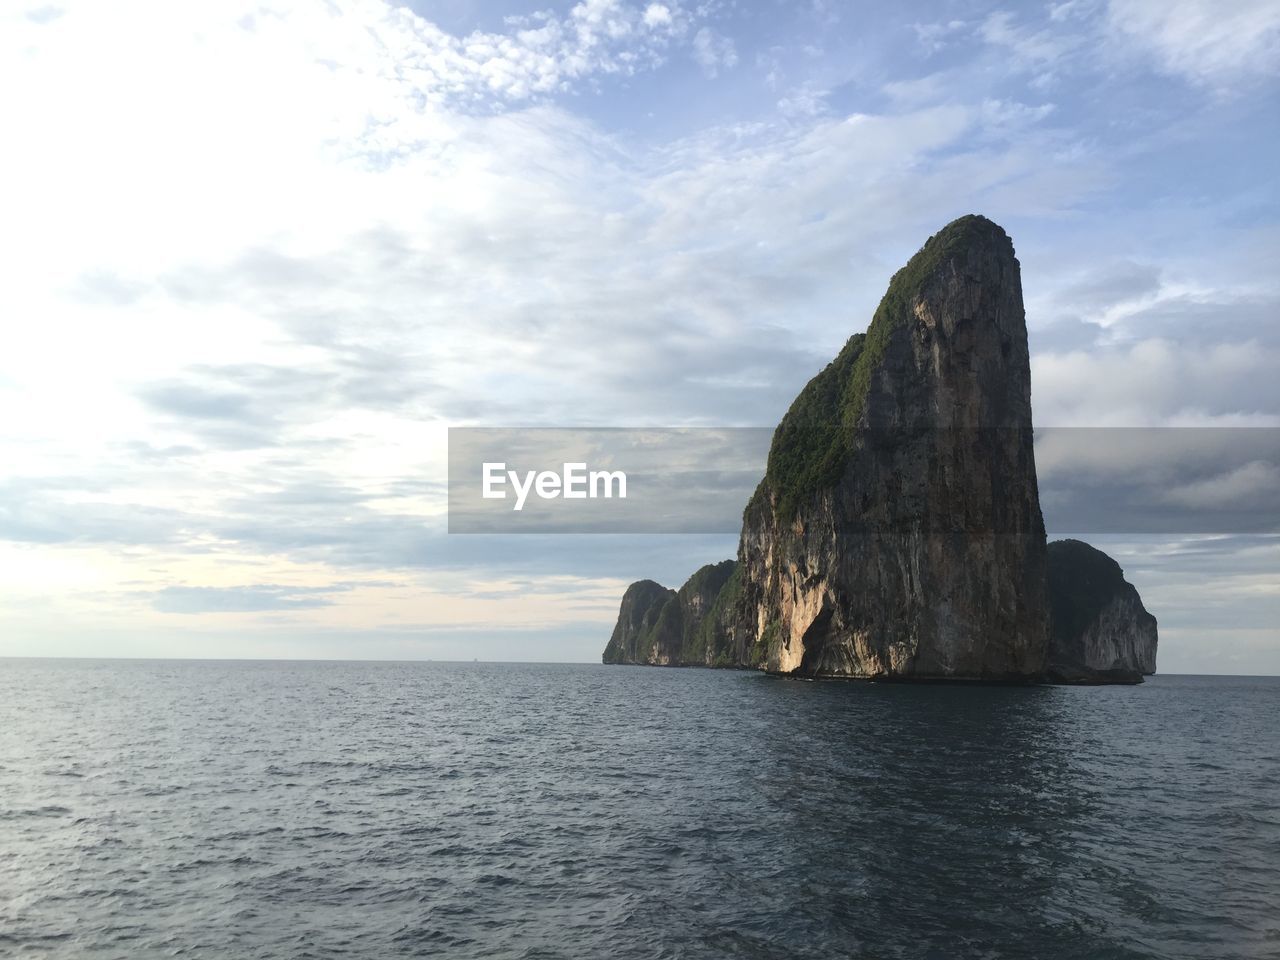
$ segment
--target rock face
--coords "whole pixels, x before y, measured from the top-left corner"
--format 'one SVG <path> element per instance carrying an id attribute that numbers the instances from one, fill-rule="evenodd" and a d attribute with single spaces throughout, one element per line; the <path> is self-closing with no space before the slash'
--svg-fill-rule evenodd
<path id="1" fill-rule="evenodd" d="M 730 627 L 722 609 L 728 606 L 728 596 L 723 589 L 736 570 L 734 560 L 703 566 L 676 592 L 649 580 L 634 582 L 624 595 L 618 621 L 603 657 L 604 663 L 643 663 L 668 666 L 701 665 L 736 665 L 727 659 L 715 638 L 726 635 Z M 714 605 L 723 594 L 725 601 L 720 609 Z"/>
<path id="2" fill-rule="evenodd" d="M 944 227 L 893 277 L 866 333 L 852 336 L 834 360 L 802 389 L 775 431 L 765 476 L 745 510 L 736 566 L 732 561 L 699 570 L 678 593 L 644 580 L 628 588 L 605 662 L 742 666 L 801 676 L 909 680 L 1037 680 L 1044 676 L 1049 646 L 1046 547 L 1034 462 L 1028 349 L 1018 261 L 1005 231 L 984 217 L 966 216 Z M 1106 659 L 1105 637 L 1119 635 L 1119 622 L 1134 610 L 1117 603 L 1082 621 L 1060 620 L 1086 651 L 1062 660 L 1087 667 Z"/>
<path id="3" fill-rule="evenodd" d="M 1156 671 L 1157 619 L 1146 610 L 1135 587 L 1125 580 L 1121 567 L 1107 554 L 1079 540 L 1062 540 L 1048 545 L 1048 591 L 1051 620 L 1051 636 L 1046 674 L 1051 681 L 1063 683 L 1136 683 Z"/>
<path id="4" fill-rule="evenodd" d="M 605 663 L 654 663 L 652 638 L 658 617 L 664 605 L 676 596 L 676 591 L 664 587 L 651 580 L 642 580 L 631 584 L 624 594 L 615 628 L 602 657 Z"/>
<path id="5" fill-rule="evenodd" d="M 1034 465 L 1028 348 L 1018 262 L 1005 231 L 985 218 L 969 215 L 939 231 L 893 278 L 865 336 L 853 336 L 835 360 L 803 389 L 776 430 L 765 478 L 746 510 L 738 555 L 743 569 L 742 619 L 766 648 L 764 665 L 772 671 L 817 676 L 919 679 L 1029 679 L 1041 673 L 1046 652 L 1045 543 Z"/>

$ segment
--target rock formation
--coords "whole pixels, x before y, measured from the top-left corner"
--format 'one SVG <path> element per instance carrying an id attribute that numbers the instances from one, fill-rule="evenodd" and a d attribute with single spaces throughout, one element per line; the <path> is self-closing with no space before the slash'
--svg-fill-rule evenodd
<path id="1" fill-rule="evenodd" d="M 1103 552 L 1079 540 L 1062 540 L 1048 544 L 1048 595 L 1050 607 L 1051 638 L 1046 673 L 1049 680 L 1062 683 L 1135 683 L 1156 671 L 1157 621 L 1145 608 L 1135 587 L 1125 580 L 1120 564 Z"/>
<path id="2" fill-rule="evenodd" d="M 676 591 L 666 588 L 651 580 L 641 580 L 631 584 L 624 593 L 616 625 L 604 652 L 603 659 L 604 663 L 654 663 L 653 635 L 658 617 L 665 604 L 676 597 Z"/>
<path id="3" fill-rule="evenodd" d="M 766 646 L 764 666 L 773 671 L 808 675 L 928 679 L 1027 679 L 1041 672 L 1048 637 L 1044 594 L 1044 536 L 1034 466 L 1028 349 L 1018 263 L 1005 232 L 987 219 L 969 215 L 939 231 L 893 278 L 864 336 L 854 336 L 831 364 L 802 390 L 776 430 L 765 477 L 745 513 L 738 558 L 743 567 L 743 618 Z"/>
<path id="4" fill-rule="evenodd" d="M 733 560 L 702 567 L 676 592 L 648 580 L 634 582 L 625 593 L 616 626 L 603 657 L 605 663 L 643 663 L 668 666 L 701 665 L 736 665 L 726 658 L 713 638 L 726 632 L 727 627 L 722 616 L 708 618 L 718 598 L 725 594 L 723 589 L 737 567 Z"/>
<path id="5" fill-rule="evenodd" d="M 775 431 L 765 476 L 745 510 L 737 561 L 701 569 L 677 594 L 644 580 L 628 589 L 605 661 L 748 666 L 797 675 L 912 680 L 1035 680 L 1045 671 L 1049 635 L 1045 537 L 1036 483 L 1030 400 L 1030 368 L 1018 262 L 1005 231 L 984 217 L 967 215 L 938 232 L 892 279 L 866 333 L 854 335 L 830 364 L 803 388 Z"/>

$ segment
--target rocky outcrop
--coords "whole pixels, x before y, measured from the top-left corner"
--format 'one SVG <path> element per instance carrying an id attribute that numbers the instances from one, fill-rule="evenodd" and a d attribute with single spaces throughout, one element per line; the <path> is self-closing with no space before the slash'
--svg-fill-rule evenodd
<path id="1" fill-rule="evenodd" d="M 667 602 L 676 597 L 676 591 L 666 588 L 651 580 L 642 580 L 631 584 L 624 593 L 616 625 L 603 655 L 603 663 L 653 663 L 653 637 L 659 615 Z"/>
<path id="2" fill-rule="evenodd" d="M 766 647 L 765 666 L 772 671 L 807 675 L 907 679 L 1030 679 L 1041 673 L 1047 642 L 1047 614 L 1044 596 L 1044 535 L 1034 466 L 1029 359 L 1018 262 L 1005 231 L 985 218 L 969 215 L 939 231 L 893 278 L 865 336 L 853 336 L 837 358 L 802 390 L 776 430 L 764 480 L 747 508 L 738 552 L 743 572 L 742 621 Z"/>
<path id="3" fill-rule="evenodd" d="M 1049 649 L 1046 548 L 1034 463 L 1028 347 L 1018 261 L 1005 231 L 984 217 L 967 215 L 938 232 L 893 278 L 865 333 L 852 336 L 834 360 L 801 390 L 774 433 L 765 476 L 745 510 L 737 561 L 701 569 L 675 596 L 646 580 L 628 589 L 606 662 L 733 665 L 804 676 L 907 680 L 1037 680 L 1043 678 Z M 1082 664 L 1101 663 L 1107 655 L 1103 642 L 1135 608 L 1108 606 L 1079 628 Z"/>
<path id="4" fill-rule="evenodd" d="M 1135 587 L 1125 580 L 1120 564 L 1103 552 L 1079 540 L 1061 540 L 1048 545 L 1048 593 L 1050 608 L 1051 636 L 1046 673 L 1049 680 L 1061 683 L 1138 683 L 1156 670 L 1157 620 L 1145 608 Z"/>
<path id="5" fill-rule="evenodd" d="M 633 583 L 625 593 L 615 629 L 603 657 L 605 663 L 640 663 L 669 666 L 700 665 L 734 665 L 724 649 L 723 639 L 732 633 L 727 611 L 733 609 L 732 592 L 723 590 L 736 570 L 735 561 L 727 560 L 717 564 L 709 564 L 697 570 L 677 592 L 648 580 Z M 717 600 L 723 598 L 722 606 L 716 607 Z"/>

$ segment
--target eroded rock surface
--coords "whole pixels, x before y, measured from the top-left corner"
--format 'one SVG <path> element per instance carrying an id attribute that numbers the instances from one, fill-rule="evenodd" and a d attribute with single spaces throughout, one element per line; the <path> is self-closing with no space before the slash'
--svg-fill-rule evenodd
<path id="1" fill-rule="evenodd" d="M 1042 671 L 1047 641 L 1047 614 L 1044 593 L 1044 535 L 1036 483 L 1031 422 L 1029 358 L 1018 261 L 1005 231 L 987 219 L 973 216 L 957 220 L 932 238 L 892 280 L 866 334 L 853 337 L 834 361 L 802 390 L 776 431 L 766 476 L 745 512 L 739 552 L 743 583 L 740 622 L 765 648 L 765 666 L 772 671 L 818 676 L 920 679 L 1029 679 Z"/>
<path id="2" fill-rule="evenodd" d="M 731 628 L 721 610 L 730 606 L 724 588 L 736 569 L 735 561 L 727 560 L 717 564 L 709 564 L 697 570 L 678 591 L 667 589 L 650 580 L 634 582 L 625 593 L 616 626 L 603 658 L 605 663 L 640 663 L 669 666 L 700 665 L 738 665 L 723 651 L 723 643 L 716 641 L 731 634 Z M 723 594 L 726 602 L 718 609 L 715 605 Z"/>
<path id="3" fill-rule="evenodd" d="M 1139 683 L 1144 675 L 1155 674 L 1158 637 L 1156 618 L 1146 610 L 1136 588 L 1126 580 L 1118 562 L 1103 552 L 1079 540 L 1062 540 L 1048 544 L 1048 592 L 1051 616 L 1051 636 L 1047 668 L 1048 679 L 1062 683 Z"/>

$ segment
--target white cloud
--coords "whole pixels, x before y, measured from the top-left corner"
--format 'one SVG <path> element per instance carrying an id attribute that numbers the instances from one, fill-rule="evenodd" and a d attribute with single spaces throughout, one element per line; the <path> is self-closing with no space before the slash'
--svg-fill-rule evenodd
<path id="1" fill-rule="evenodd" d="M 892 268 L 948 216 L 962 185 L 972 198 L 1035 171 L 1041 152 L 1031 143 L 999 160 L 954 149 L 985 113 L 962 107 L 718 129 L 646 149 L 626 145 L 551 104 L 473 115 L 464 100 L 418 101 L 403 71 L 420 60 L 421 22 L 397 16 L 375 44 L 271 22 L 227 27 L 207 56 L 192 24 L 169 23 L 171 50 L 138 45 L 126 23 L 90 18 L 59 21 L 64 32 L 22 64 L 31 104 L 6 115 L 16 142 L 46 144 L 44 153 L 9 154 L 3 188 L 16 241 L 4 253 L 16 279 L 4 289 L 4 314 L 32 318 L 11 334 L 0 362 L 7 393 L 32 413 L 4 428 L 11 464 L 26 481 L 11 518 L 29 540 L 128 537 L 130 515 L 162 549 L 192 549 L 240 563 L 266 552 L 335 551 L 336 562 L 403 564 L 410 551 L 390 533 L 438 515 L 443 503 L 421 480 L 442 475 L 441 422 L 768 422 L 846 334 L 864 324 Z M 254 498 L 320 476 L 342 486 L 343 524 L 311 512 L 253 538 Z M 79 56 L 102 76 L 92 92 L 64 81 Z M 598 35 L 625 32 L 604 6 L 580 14 Z M 240 74 L 223 79 L 213 67 L 230 50 L 242 53 Z M 92 476 L 103 493 L 52 484 L 49 480 Z M 103 49 L 131 58 L 131 70 L 113 73 Z M 63 117 L 63 127 L 44 137 L 48 115 Z M 282 517 L 278 502 L 260 512 Z"/>
<path id="2" fill-rule="evenodd" d="M 1050 21 L 1059 22 L 1083 16 L 1095 5 L 1096 0 L 1066 0 L 1066 2 L 1050 4 L 1049 9 Z"/>
<path id="3" fill-rule="evenodd" d="M 708 76 L 716 77 L 721 69 L 728 69 L 735 66 L 738 59 L 735 46 L 732 40 L 719 34 L 707 27 L 703 27 L 694 36 L 692 46 L 694 58 Z"/>
<path id="4" fill-rule="evenodd" d="M 313 459 L 308 443 L 337 445 L 321 465 L 385 463 L 370 451 L 409 446 L 422 417 L 529 419 L 530 403 L 549 419 L 587 408 L 595 418 L 640 418 L 771 416 L 820 355 L 861 322 L 845 315 L 853 290 L 870 305 L 897 260 L 933 229 L 962 184 L 972 197 L 1029 174 L 1039 163 L 1034 143 L 995 162 L 988 154 L 931 162 L 932 151 L 952 145 L 985 114 L 958 106 L 883 117 L 824 119 L 781 129 L 720 128 L 648 151 L 629 149 L 554 106 L 474 116 L 458 93 L 495 58 L 474 35 L 460 46 L 411 15 L 356 5 L 350 25 L 325 10 L 257 17 L 249 30 L 234 19 L 184 22 L 172 5 L 159 5 L 152 33 L 169 41 L 162 50 L 116 16 L 70 12 L 7 66 L 33 94 L 6 103 L 5 127 L 15 140 L 42 149 L 6 152 L 1 186 L 9 219 L 7 315 L 34 318 L 11 334 L 0 367 L 11 392 L 37 413 L 8 427 L 9 440 L 24 443 L 24 472 L 93 470 L 128 444 L 168 447 L 210 444 L 188 479 L 259 471 L 276 445 Z M 258 399 L 254 423 L 184 417 L 155 406 L 156 384 Z M 596 37 L 627 35 L 619 4 L 575 8 L 566 21 Z M 783 323 L 822 332 L 823 341 L 757 355 L 756 332 Z M 307 381 L 266 387 L 252 369 L 306 373 Z M 399 464 L 406 471 L 431 469 L 422 449 Z M 890 256 L 879 249 L 888 236 L 904 238 Z M 708 385 L 765 383 L 769 392 Z M 889 206 L 899 211 L 893 225 L 874 214 Z M 402 391 L 378 390 L 392 376 Z"/>
<path id="5" fill-rule="evenodd" d="M 649 27 L 668 26 L 674 22 L 670 8 L 660 3 L 651 3 L 645 9 L 643 15 L 643 22 Z"/>
<path id="6" fill-rule="evenodd" d="M 1267 426 L 1280 425 L 1280 399 L 1275 395 L 1273 372 L 1280 363 L 1280 351 L 1252 342 L 1205 345 L 1152 338 L 1100 351 L 1038 354 L 1032 357 L 1033 398 L 1037 423 L 1042 426 Z"/>
<path id="7" fill-rule="evenodd" d="M 1163 71 L 1211 86 L 1223 86 L 1258 76 L 1280 74 L 1280 6 L 1272 0 L 1111 0 L 1108 10 L 1109 25 L 1132 44 L 1149 54 Z"/>
<path id="8" fill-rule="evenodd" d="M 792 92 L 778 101 L 777 105 L 780 113 L 785 116 L 790 117 L 800 116 L 807 117 L 817 117 L 829 111 L 829 106 L 826 99 L 830 91 L 808 87 L 803 87 Z"/>
<path id="9" fill-rule="evenodd" d="M 1021 128 L 1047 118 L 1056 109 L 1053 104 L 1047 103 L 1034 106 L 1013 101 L 988 98 L 983 100 L 981 105 L 983 126 L 989 130 L 1013 127 Z"/>
<path id="10" fill-rule="evenodd" d="M 998 11 L 989 15 L 979 26 L 978 34 L 986 43 L 1002 49 L 1010 65 L 1023 69 L 1046 70 L 1053 67 L 1060 60 L 1078 48 L 1082 41 L 1077 34 L 1048 27 L 1037 29 L 1020 24 L 1014 14 L 1007 11 Z"/>
<path id="11" fill-rule="evenodd" d="M 1280 8 L 1271 0 L 1236 0 L 1227 4 L 1210 0 L 1074 0 L 1049 6 L 1046 19 L 1039 10 L 996 10 L 976 25 L 975 36 L 1000 55 L 987 68 L 1000 74 L 1024 74 L 1033 90 L 1058 86 L 1067 78 L 1102 77 L 1115 84 L 1115 74 L 1129 72 L 1136 66 L 1176 76 L 1221 93 L 1233 92 L 1241 83 L 1280 74 Z M 967 25 L 950 23 L 915 26 L 918 40 L 928 53 L 951 43 L 955 33 Z"/>
<path id="12" fill-rule="evenodd" d="M 967 26 L 966 22 L 961 20 L 952 20 L 926 23 L 916 23 L 911 26 L 916 35 L 917 41 L 928 56 L 945 48 L 950 42 L 950 38 Z"/>

